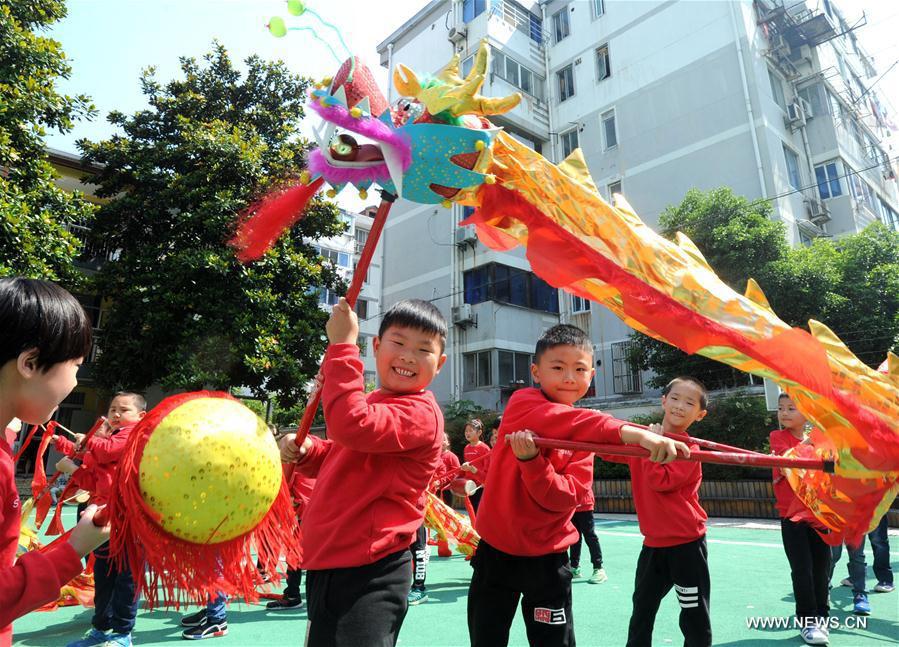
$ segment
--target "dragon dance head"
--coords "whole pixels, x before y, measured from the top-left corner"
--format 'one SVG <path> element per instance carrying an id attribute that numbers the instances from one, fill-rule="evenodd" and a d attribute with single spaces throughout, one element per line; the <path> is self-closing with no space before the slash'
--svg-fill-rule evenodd
<path id="1" fill-rule="evenodd" d="M 463 79 L 459 73 L 458 54 L 433 78 L 421 80 L 408 68 L 400 63 L 394 72 L 394 83 L 401 96 L 391 107 L 374 82 L 370 71 L 356 56 L 347 60 L 335 76 L 312 91 L 310 106 L 324 121 L 323 127 L 315 133 L 320 147 L 309 156 L 309 182 L 321 178 L 331 186 L 334 195 L 350 183 L 363 193 L 374 183 L 391 193 L 414 202 L 432 204 L 456 197 L 460 191 L 474 189 L 494 178 L 484 172 L 491 163 L 490 149 L 498 129 L 487 120 L 486 116 L 506 113 L 521 102 L 518 93 L 502 98 L 485 98 L 478 93 L 484 81 L 488 54 L 488 44 L 482 43 L 469 74 Z"/>

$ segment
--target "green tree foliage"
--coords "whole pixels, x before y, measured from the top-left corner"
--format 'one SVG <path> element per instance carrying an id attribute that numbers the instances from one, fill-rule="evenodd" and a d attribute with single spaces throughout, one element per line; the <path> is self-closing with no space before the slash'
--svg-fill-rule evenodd
<path id="1" fill-rule="evenodd" d="M 191 58 L 181 58 L 182 79 L 159 83 L 152 68 L 145 71 L 140 82 L 150 107 L 129 116 L 114 111 L 107 118 L 123 132 L 103 142 L 78 142 L 86 160 L 104 165 L 95 181 L 99 186 L 98 194 L 111 200 L 100 209 L 92 237 L 119 252 L 118 261 L 107 263 L 95 278 L 98 291 L 112 300 L 102 335 L 97 379 L 106 387 L 143 388 L 157 381 L 166 389 L 248 387 L 254 394 L 274 394 L 285 409 L 305 400 L 304 385 L 315 372 L 325 347 L 324 325 L 327 315 L 319 308 L 316 288 L 340 285 L 336 270 L 319 256 L 307 240 L 340 233 L 344 228 L 333 205 L 314 200 L 303 219 L 259 261 L 241 265 L 228 245 L 239 212 L 279 183 L 301 172 L 308 143 L 298 136 L 308 81 L 290 73 L 283 64 L 248 57 L 244 75 L 232 64 L 225 49 L 217 42 L 201 62 Z"/>
<path id="2" fill-rule="evenodd" d="M 71 70 L 59 43 L 40 34 L 65 15 L 64 3 L 58 0 L 6 0 L 0 4 L 0 276 L 21 275 L 63 281 L 71 287 L 77 283 L 78 275 L 72 264 L 80 248 L 79 240 L 69 233 L 66 225 L 87 225 L 93 213 L 93 206 L 80 195 L 62 190 L 54 184 L 55 171 L 47 159 L 43 138 L 47 128 L 68 133 L 76 119 L 93 116 L 94 110 L 87 96 L 65 96 L 56 90 L 57 80 L 68 78 Z"/>
<path id="3" fill-rule="evenodd" d="M 808 319 L 815 319 L 829 325 L 865 363 L 875 367 L 899 338 L 899 235 L 878 223 L 857 234 L 837 239 L 818 239 L 811 246 L 792 249 L 786 244 L 784 223 L 770 219 L 771 209 L 767 202 L 751 203 L 723 187 L 707 193 L 691 190 L 680 205 L 666 209 L 660 218 L 661 234 L 672 239 L 678 230 L 693 240 L 711 266 L 727 285 L 742 293 L 750 276 L 758 282 L 778 316 L 792 326 L 807 327 Z M 702 379 L 710 389 L 729 388 L 748 383 L 748 376 L 723 364 L 695 355 L 690 356 L 677 349 L 635 332 L 632 338 L 635 343 L 634 360 L 641 368 L 655 371 L 650 386 L 661 386 L 677 375 L 688 374 Z"/>

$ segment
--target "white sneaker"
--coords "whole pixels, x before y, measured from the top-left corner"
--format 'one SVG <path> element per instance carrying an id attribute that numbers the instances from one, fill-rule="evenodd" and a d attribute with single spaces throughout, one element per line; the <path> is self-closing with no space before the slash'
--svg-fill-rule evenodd
<path id="1" fill-rule="evenodd" d="M 840 585 L 846 587 L 852 587 L 852 582 L 848 577 L 841 580 Z"/>
<path id="2" fill-rule="evenodd" d="M 894 585 L 890 583 L 884 582 L 879 582 L 873 589 L 874 592 L 883 593 L 888 593 L 894 591 L 895 589 Z"/>
<path id="3" fill-rule="evenodd" d="M 811 645 L 827 645 L 829 642 L 829 638 L 827 633 L 818 627 L 811 626 L 801 629 L 800 634 L 805 643 Z"/>

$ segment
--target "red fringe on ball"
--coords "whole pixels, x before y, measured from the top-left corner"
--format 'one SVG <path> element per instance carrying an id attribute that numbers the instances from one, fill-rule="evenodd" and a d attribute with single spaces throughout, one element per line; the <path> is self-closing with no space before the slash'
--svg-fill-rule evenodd
<path id="1" fill-rule="evenodd" d="M 279 236 L 302 218 L 306 205 L 322 185 L 324 180 L 319 178 L 307 184 L 299 184 L 278 192 L 267 195 L 262 201 L 252 206 L 243 214 L 245 218 L 238 226 L 234 238 L 229 242 L 237 250 L 237 258 L 243 263 L 260 258 L 274 243 Z"/>
<path id="2" fill-rule="evenodd" d="M 290 567 L 300 564 L 300 534 L 290 494 L 283 477 L 279 493 L 273 505 L 257 527 L 244 535 L 219 543 L 198 544 L 180 539 L 165 531 L 158 523 L 159 516 L 142 498 L 139 481 L 139 467 L 142 454 L 151 434 L 162 419 L 175 408 L 187 401 L 202 397 L 235 399 L 228 394 L 219 392 L 192 392 L 167 398 L 144 417 L 133 430 L 119 465 L 110 503 L 112 555 L 120 567 L 129 566 L 137 585 L 139 595 L 143 595 L 149 608 L 187 604 L 204 605 L 219 592 L 253 601 L 260 597 L 255 587 L 263 582 L 256 568 L 256 559 L 260 559 L 262 568 L 277 581 L 280 577 L 277 571 L 280 557 L 284 554 Z"/>

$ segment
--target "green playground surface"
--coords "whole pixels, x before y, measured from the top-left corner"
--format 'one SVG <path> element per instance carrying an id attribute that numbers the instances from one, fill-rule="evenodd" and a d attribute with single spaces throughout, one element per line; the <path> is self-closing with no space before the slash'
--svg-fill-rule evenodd
<path id="1" fill-rule="evenodd" d="M 795 629 L 748 627 L 754 618 L 790 618 L 794 608 L 788 564 L 781 545 L 779 526 L 770 521 L 711 519 L 708 534 L 712 592 L 711 602 L 714 646 L 742 647 L 804 645 Z M 635 518 L 629 515 L 597 515 L 597 528 L 609 581 L 598 585 L 589 585 L 589 555 L 584 545 L 582 560 L 583 577 L 573 584 L 574 623 L 579 647 L 623 647 L 631 608 L 634 571 L 642 541 Z M 427 579 L 429 601 L 409 609 L 398 643 L 404 647 L 460 647 L 468 645 L 466 617 L 467 593 L 471 569 L 462 556 L 438 558 L 434 548 Z M 864 620 L 852 615 L 852 590 L 838 585 L 847 572 L 845 552 L 835 571 L 831 613 L 841 626 L 830 631 L 832 647 L 880 647 L 899 644 L 899 592 L 869 595 L 873 613 Z M 232 603 L 228 611 L 229 635 L 203 642 L 221 646 L 302 645 L 306 624 L 306 610 L 266 612 L 263 599 L 259 604 Z M 14 622 L 14 645 L 47 647 L 64 646 L 88 629 L 92 610 L 70 606 L 51 612 L 30 614 Z M 179 622 L 182 613 L 171 609 L 153 610 L 140 609 L 133 637 L 135 646 L 167 645 L 181 641 Z M 678 605 L 673 592 L 664 600 L 656 621 L 653 646 L 683 645 L 678 623 Z M 519 614 L 512 625 L 510 646 L 527 646 L 523 622 Z M 899 532 L 891 528 L 891 559 L 893 571 L 899 573 Z M 869 589 L 874 587 L 871 569 L 872 557 L 869 544 L 866 548 Z M 65 510 L 66 528 L 74 523 L 74 509 Z"/>

